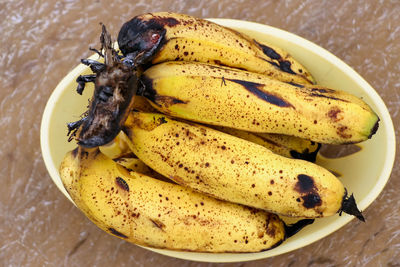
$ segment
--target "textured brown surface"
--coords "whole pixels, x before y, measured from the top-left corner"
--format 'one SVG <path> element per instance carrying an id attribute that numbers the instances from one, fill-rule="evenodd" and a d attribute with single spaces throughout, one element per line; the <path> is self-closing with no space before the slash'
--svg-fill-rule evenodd
<path id="1" fill-rule="evenodd" d="M 0 263 L 9 266 L 94 266 L 202 266 L 206 264 L 180 260 L 162 256 L 127 243 L 104 233 L 88 220 L 59 192 L 47 173 L 40 153 L 39 134 L 40 121 L 46 101 L 57 84 L 82 58 L 92 54 L 86 49 L 90 46 L 96 46 L 100 29 L 99 22 L 104 22 L 115 35 L 122 23 L 139 13 L 164 10 L 186 13 L 201 17 L 221 17 L 255 21 L 284 29 L 304 37 L 329 50 L 350 65 L 374 87 L 384 100 L 391 114 L 398 139 L 400 120 L 400 0 L 384 1 L 231 1 L 128 1 L 59 1 L 0 1 L 0 31 L 2 35 L 0 61 L 0 131 L 2 135 L 0 150 L 1 161 L 0 212 Z M 309 246 L 287 254 L 263 260 L 238 264 L 223 264 L 223 266 L 258 266 L 262 265 L 285 266 L 367 266 L 400 266 L 400 169 L 397 155 L 391 178 L 380 197 L 364 212 L 367 223 L 353 221 L 333 234 Z"/>

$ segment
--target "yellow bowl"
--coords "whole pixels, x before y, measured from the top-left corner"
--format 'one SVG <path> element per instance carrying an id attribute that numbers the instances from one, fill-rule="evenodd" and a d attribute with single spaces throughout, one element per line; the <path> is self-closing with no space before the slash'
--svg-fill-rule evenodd
<path id="1" fill-rule="evenodd" d="M 381 119 L 378 131 L 371 140 L 361 143 L 361 151 L 343 158 L 329 159 L 319 156 L 318 163 L 342 174 L 341 179 L 350 192 L 354 192 L 360 209 L 364 210 L 375 200 L 384 187 L 388 180 L 393 166 L 395 154 L 395 137 L 393 125 L 388 111 L 384 103 L 375 90 L 358 74 L 342 61 L 324 49 L 309 41 L 285 31 L 265 25 L 245 21 L 226 19 L 209 19 L 215 22 L 241 31 L 252 37 L 269 42 L 286 50 L 309 70 L 320 84 L 328 87 L 341 89 L 349 92 L 361 98 L 371 106 Z M 75 81 L 78 75 L 91 73 L 87 66 L 80 64 L 67 75 L 58 85 L 48 101 L 43 115 L 41 127 L 41 142 L 42 154 L 48 171 L 54 182 L 67 198 L 72 201 L 63 186 L 58 172 L 58 168 L 65 153 L 75 147 L 75 142 L 67 143 L 67 123 L 77 120 L 85 110 L 92 93 L 93 86 L 87 88 L 82 96 L 77 95 L 75 89 L 77 85 Z M 285 241 L 282 245 L 269 251 L 256 253 L 220 254 L 184 252 L 156 249 L 150 250 L 166 255 L 183 259 L 208 262 L 231 262 L 255 260 L 274 256 L 292 251 L 312 243 L 330 234 L 351 221 L 354 217 L 343 214 L 317 220 L 294 236 Z M 92 59 L 98 59 L 95 54 Z"/>

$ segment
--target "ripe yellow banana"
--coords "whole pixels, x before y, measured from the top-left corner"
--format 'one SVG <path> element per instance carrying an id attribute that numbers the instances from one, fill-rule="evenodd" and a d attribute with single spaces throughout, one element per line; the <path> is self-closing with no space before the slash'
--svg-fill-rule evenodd
<path id="1" fill-rule="evenodd" d="M 163 113 L 173 116 L 203 123 L 222 126 L 255 132 L 264 132 L 285 134 L 299 137 L 321 143 L 337 144 L 361 142 L 371 137 L 377 130 L 379 118 L 367 104 L 357 97 L 348 93 L 319 86 L 280 82 L 263 75 L 231 68 L 202 63 L 173 61 L 158 64 L 147 69 L 140 78 L 142 86 L 137 92 L 149 99 L 154 107 Z"/>
<path id="2" fill-rule="evenodd" d="M 308 161 L 315 162 L 317 154 L 321 146 L 319 143 L 293 136 L 279 134 L 259 133 L 253 133 L 249 132 L 226 127 L 217 126 L 213 126 L 213 128 L 238 137 L 261 145 L 271 150 L 275 153 L 288 157 L 303 159 Z M 134 101 L 134 110 L 146 112 L 158 112 L 148 101 L 145 97 L 137 95 Z M 127 140 L 125 135 L 123 139 L 119 138 L 115 138 L 112 144 L 115 144 L 110 148 L 114 149 L 114 153 L 120 149 L 116 146 L 120 141 L 124 143 L 119 145 L 127 149 L 126 139 Z M 126 150 L 125 153 L 132 152 Z M 99 148 L 104 152 L 102 147 Z M 119 156 L 122 156 L 121 151 Z"/>
<path id="3" fill-rule="evenodd" d="M 209 21 L 182 14 L 166 12 L 158 12 L 140 15 L 133 18 L 122 26 L 118 35 L 118 45 L 124 55 L 128 58 L 136 58 L 140 54 L 140 60 L 135 62 L 139 64 L 149 63 L 154 64 L 172 60 L 195 61 L 234 67 L 268 75 L 278 80 L 305 84 L 314 83 L 312 76 L 300 63 L 292 64 L 295 60 L 281 50 L 258 42 L 243 34 Z"/>
<path id="4" fill-rule="evenodd" d="M 179 184 L 189 187 L 217 198 L 269 211 L 286 216 L 312 218 L 329 216 L 342 211 L 352 214 L 363 219 L 357 208 L 353 197 L 347 198 L 347 193 L 341 182 L 327 170 L 315 164 L 303 160 L 291 159 L 277 155 L 264 147 L 201 125 L 176 121 L 164 115 L 152 113 L 133 112 L 129 116 L 124 126 L 124 130 L 132 141 L 129 145 L 134 153 L 148 166 Z"/>
<path id="5" fill-rule="evenodd" d="M 101 153 L 96 148 L 90 151 L 77 148 L 65 156 L 60 168 L 60 174 L 65 187 L 79 209 L 99 227 L 109 233 L 124 240 L 143 246 L 176 250 L 207 252 L 254 252 L 266 250 L 275 247 L 291 234 L 293 228 L 286 227 L 279 217 L 273 214 L 239 205 L 218 200 L 193 191 L 179 185 L 163 182 L 135 172 L 129 172 Z M 311 221 L 300 222 L 299 229 Z"/>
<path id="6" fill-rule="evenodd" d="M 275 153 L 286 157 L 306 160 L 311 162 L 315 162 L 317 154 L 321 146 L 319 143 L 318 143 L 297 137 L 280 134 L 258 133 L 254 133 L 230 128 L 217 126 L 213 126 L 212 128 L 226 133 L 246 140 L 263 146 Z"/>

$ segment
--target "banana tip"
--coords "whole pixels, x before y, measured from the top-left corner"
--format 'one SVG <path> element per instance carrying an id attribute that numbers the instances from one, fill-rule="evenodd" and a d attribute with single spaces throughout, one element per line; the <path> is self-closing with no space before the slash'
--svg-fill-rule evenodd
<path id="1" fill-rule="evenodd" d="M 296 222 L 297 223 L 287 225 L 287 224 L 284 225 L 285 229 L 286 238 L 288 238 L 296 234 L 297 233 L 306 226 L 312 224 L 314 221 L 314 219 L 303 219 Z"/>
<path id="2" fill-rule="evenodd" d="M 379 123 L 380 119 L 379 116 L 376 122 L 372 128 L 370 133 L 368 137 L 369 140 L 377 131 L 379 127 Z"/>
<path id="3" fill-rule="evenodd" d="M 365 222 L 365 219 L 361 212 L 358 208 L 354 197 L 352 193 L 350 196 L 347 196 L 347 190 L 343 198 L 342 206 L 339 213 L 340 216 L 342 212 L 352 215 L 359 219 L 361 221 Z"/>

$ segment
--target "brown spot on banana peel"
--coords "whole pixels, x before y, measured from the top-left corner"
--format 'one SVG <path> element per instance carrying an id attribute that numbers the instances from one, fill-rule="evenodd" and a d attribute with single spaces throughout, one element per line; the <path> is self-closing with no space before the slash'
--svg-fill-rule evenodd
<path id="1" fill-rule="evenodd" d="M 352 134 L 348 133 L 349 128 L 347 126 L 339 124 L 336 129 L 336 133 L 341 137 L 344 139 L 348 139 L 352 137 Z M 373 138 L 372 137 L 377 131 L 379 127 L 380 118 L 377 115 L 376 117 L 376 121 L 372 127 L 371 128 L 369 133 L 367 137 L 369 139 Z M 343 141 L 340 143 L 343 145 L 350 144 L 354 144 L 360 142 L 358 141 L 351 141 L 347 142 Z"/>
<path id="2" fill-rule="evenodd" d="M 265 55 L 266 55 L 270 58 L 279 62 L 277 63 L 273 61 L 266 61 L 273 65 L 277 67 L 281 70 L 288 73 L 296 75 L 299 75 L 291 69 L 291 65 L 290 61 L 284 60 L 281 56 L 280 54 L 279 54 L 273 49 L 272 48 L 265 45 L 261 44 L 254 40 L 253 40 L 262 50 Z"/>
<path id="3" fill-rule="evenodd" d="M 303 206 L 306 208 L 313 208 L 322 204 L 321 200 L 317 192 L 317 188 L 315 186 L 313 178 L 307 175 L 301 174 L 298 177 L 298 181 L 295 186 L 295 190 L 300 193 L 303 194 L 301 198 L 303 199 Z M 340 216 L 344 212 L 348 214 L 352 215 L 356 217 L 361 221 L 365 221 L 364 217 L 358 208 L 355 200 L 353 194 L 350 196 L 347 195 L 347 191 L 345 188 L 345 192 L 342 201 L 341 207 L 338 212 Z"/>
<path id="4" fill-rule="evenodd" d="M 301 196 L 301 198 L 303 201 L 302 205 L 306 208 L 308 209 L 312 209 L 323 204 L 320 196 L 318 193 L 318 189 L 315 185 L 314 180 L 313 178 L 307 175 L 303 174 L 299 174 L 297 177 L 298 180 L 294 188 Z"/>
<path id="5" fill-rule="evenodd" d="M 285 240 L 286 239 L 282 239 L 280 240 L 276 243 L 270 247 L 269 248 L 260 250 L 260 252 L 268 251 L 273 249 L 277 247 L 282 244 Z"/>
<path id="6" fill-rule="evenodd" d="M 260 46 L 265 55 L 266 55 L 272 59 L 278 60 L 282 58 L 280 54 L 278 54 L 275 50 L 270 47 L 267 46 L 260 43 L 255 40 L 253 40 L 256 44 Z"/>
<path id="7" fill-rule="evenodd" d="M 298 181 L 295 186 L 295 190 L 300 193 L 308 193 L 317 190 L 315 186 L 314 179 L 311 177 L 307 175 L 303 174 L 299 174 L 297 177 Z"/>
<path id="8" fill-rule="evenodd" d="M 279 61 L 279 63 L 278 63 L 271 61 L 266 61 L 269 63 L 274 66 L 278 67 L 281 70 L 290 74 L 297 75 L 296 73 L 292 71 L 290 67 L 291 65 L 291 63 L 290 62 L 286 60 L 281 60 L 283 61 Z"/>
<path id="9" fill-rule="evenodd" d="M 255 95 L 259 98 L 274 105 L 281 107 L 287 107 L 294 108 L 289 102 L 285 100 L 281 97 L 275 94 L 270 93 L 263 90 L 261 89 L 266 85 L 257 83 L 242 80 L 232 79 L 225 79 L 226 81 L 230 81 L 241 85 L 247 90 Z"/>
<path id="10" fill-rule="evenodd" d="M 310 83 L 313 84 L 313 82 L 308 79 L 305 75 L 302 75 L 293 71 L 292 69 L 291 62 L 282 58 L 283 57 L 272 48 L 266 45 L 264 45 L 260 43 L 255 40 L 253 40 L 255 44 L 256 44 L 260 47 L 264 54 L 273 60 L 276 60 L 277 62 L 265 60 L 268 62 L 272 65 L 276 66 L 277 67 L 281 70 L 287 73 L 295 75 L 300 76 Z"/>
<path id="11" fill-rule="evenodd" d="M 327 115 L 333 122 L 337 122 L 343 119 L 343 118 L 344 117 L 339 114 L 343 111 L 338 107 L 335 106 L 331 108 L 330 109 L 327 113 Z"/>
<path id="12" fill-rule="evenodd" d="M 347 133 L 348 127 L 343 125 L 337 127 L 336 132 L 338 135 L 344 139 L 348 139 L 352 137 L 352 134 Z"/>
<path id="13" fill-rule="evenodd" d="M 271 220 L 271 219 L 275 220 L 275 216 L 277 215 L 271 214 L 268 217 L 268 221 L 266 223 L 266 228 L 265 230 L 266 234 L 273 238 L 275 238 L 276 233 L 275 228 L 270 226 Z"/>
<path id="14" fill-rule="evenodd" d="M 166 120 L 165 118 L 166 117 L 160 117 L 158 120 L 158 125 L 160 125 L 168 122 Z"/>

